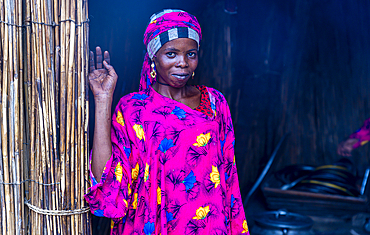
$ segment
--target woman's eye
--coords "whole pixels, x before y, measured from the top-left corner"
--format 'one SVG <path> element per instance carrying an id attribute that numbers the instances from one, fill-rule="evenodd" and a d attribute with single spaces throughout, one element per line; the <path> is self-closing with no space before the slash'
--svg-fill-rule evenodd
<path id="1" fill-rule="evenodd" d="M 168 57 L 174 57 L 175 55 L 175 53 L 173 52 L 168 52 L 166 53 Z"/>
<path id="2" fill-rule="evenodd" d="M 188 53 L 188 56 L 191 57 L 195 57 L 196 55 L 196 53 L 195 52 L 192 52 Z"/>

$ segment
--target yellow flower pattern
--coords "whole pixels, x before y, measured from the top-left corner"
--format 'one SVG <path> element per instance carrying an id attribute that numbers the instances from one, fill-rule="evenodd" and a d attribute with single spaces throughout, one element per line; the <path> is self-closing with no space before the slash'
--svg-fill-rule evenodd
<path id="1" fill-rule="evenodd" d="M 218 170 L 216 166 L 212 166 L 212 172 L 210 174 L 210 180 L 215 184 L 215 188 L 217 188 L 217 187 L 220 183 L 220 175 Z"/>
<path id="2" fill-rule="evenodd" d="M 112 230 L 114 226 L 114 222 L 112 218 L 111 220 L 111 228 Z"/>
<path id="3" fill-rule="evenodd" d="M 138 193 L 135 193 L 134 195 L 134 199 L 132 204 L 133 208 L 133 209 L 137 209 L 138 197 Z"/>
<path id="4" fill-rule="evenodd" d="M 206 133 L 208 134 L 203 135 L 205 134 L 201 134 L 198 136 L 197 137 L 196 143 L 193 144 L 193 146 L 202 147 L 207 145 L 210 139 L 211 138 L 210 133 Z"/>
<path id="5" fill-rule="evenodd" d="M 135 129 L 136 135 L 140 140 L 144 139 L 145 142 L 145 135 L 142 125 L 138 124 L 135 124 L 133 127 L 134 131 Z"/>
<path id="6" fill-rule="evenodd" d="M 202 208 L 204 207 L 199 207 L 196 211 L 196 216 L 192 218 L 198 220 L 206 218 L 207 214 L 208 216 L 209 210 L 210 212 L 209 206 L 205 206 L 207 207 Z"/>
<path id="7" fill-rule="evenodd" d="M 124 203 L 125 203 L 126 207 L 128 207 L 128 203 L 127 200 L 123 199 Z"/>
<path id="8" fill-rule="evenodd" d="M 146 164 L 144 176 L 144 182 L 146 182 L 148 180 L 149 176 L 149 165 L 147 162 Z"/>
<path id="9" fill-rule="evenodd" d="M 128 183 L 128 195 L 132 194 L 130 193 L 132 192 L 130 183 Z"/>
<path id="10" fill-rule="evenodd" d="M 135 168 L 132 169 L 132 181 L 136 180 L 138 178 L 139 170 L 139 164 L 137 163 L 135 167 Z"/>
<path id="11" fill-rule="evenodd" d="M 157 189 L 157 204 L 160 205 L 161 203 L 161 189 L 159 186 Z"/>
<path id="12" fill-rule="evenodd" d="M 124 126 L 124 121 L 122 113 L 119 111 L 117 113 L 116 120 L 120 125 Z"/>
<path id="13" fill-rule="evenodd" d="M 123 171 L 122 172 L 122 167 L 119 161 L 115 169 L 115 172 L 116 180 L 120 182 L 118 183 L 121 183 Z"/>
<path id="14" fill-rule="evenodd" d="M 243 222 L 243 229 L 242 233 L 248 233 L 249 229 L 248 228 L 247 222 L 245 219 Z"/>

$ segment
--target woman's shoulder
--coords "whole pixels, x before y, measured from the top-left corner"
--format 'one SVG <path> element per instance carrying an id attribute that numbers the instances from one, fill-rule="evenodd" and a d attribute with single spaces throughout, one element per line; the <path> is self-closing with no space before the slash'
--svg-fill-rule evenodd
<path id="1" fill-rule="evenodd" d="M 148 101 L 151 95 L 150 93 L 151 93 L 149 89 L 148 89 L 137 92 L 132 92 L 127 94 L 120 98 L 116 108 L 122 109 L 126 109 L 131 108 L 137 105 L 137 102 L 141 102 Z"/>
<path id="2" fill-rule="evenodd" d="M 205 89 L 206 88 L 209 94 L 211 102 L 213 101 L 214 102 L 226 102 L 226 100 L 223 94 L 223 93 L 216 89 L 211 87 L 209 87 L 202 85 Z"/>

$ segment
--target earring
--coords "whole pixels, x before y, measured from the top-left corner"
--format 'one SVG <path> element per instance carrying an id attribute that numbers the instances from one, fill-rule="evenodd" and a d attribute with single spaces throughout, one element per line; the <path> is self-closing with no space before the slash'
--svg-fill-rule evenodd
<path id="1" fill-rule="evenodd" d="M 151 70 L 150 74 L 153 79 L 156 77 L 155 65 L 153 61 L 151 65 L 152 71 Z"/>
<path id="2" fill-rule="evenodd" d="M 194 79 L 195 72 L 193 72 L 192 75 L 192 79 Z"/>

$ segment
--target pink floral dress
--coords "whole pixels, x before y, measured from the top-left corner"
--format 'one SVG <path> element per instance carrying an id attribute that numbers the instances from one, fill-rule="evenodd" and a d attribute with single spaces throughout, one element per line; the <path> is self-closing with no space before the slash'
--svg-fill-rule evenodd
<path id="1" fill-rule="evenodd" d="M 91 173 L 92 186 L 85 197 L 90 205 L 91 212 L 98 216 L 112 218 L 111 229 L 111 234 L 115 235 L 120 234 L 208 234 L 212 235 L 241 234 L 249 234 L 240 192 L 234 153 L 234 132 L 228 104 L 222 94 L 215 89 L 207 88 L 213 113 L 212 118 L 183 104 L 163 96 L 149 87 L 145 90 L 127 95 L 120 99 L 112 119 L 112 155 L 106 165 L 99 184 Z"/>

